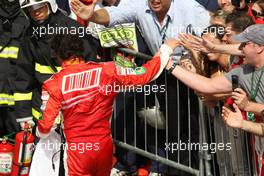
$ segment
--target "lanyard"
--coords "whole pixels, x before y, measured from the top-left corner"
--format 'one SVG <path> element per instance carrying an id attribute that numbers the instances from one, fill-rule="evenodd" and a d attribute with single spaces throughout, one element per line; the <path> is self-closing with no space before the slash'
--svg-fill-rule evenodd
<path id="1" fill-rule="evenodd" d="M 264 71 L 264 67 L 262 67 L 261 73 L 259 79 L 257 81 L 256 86 L 254 89 L 255 77 L 255 71 L 252 73 L 251 82 L 250 97 L 252 101 L 256 101 L 255 99 L 257 95 L 258 91 L 260 87 L 261 79 L 263 75 Z"/>
<path id="2" fill-rule="evenodd" d="M 250 95 L 249 95 L 251 100 L 255 102 L 256 102 L 255 98 L 256 98 L 258 90 L 259 90 L 261 79 L 263 75 L 264 71 L 264 67 L 262 67 L 261 73 L 259 79 L 257 81 L 256 86 L 254 89 L 254 84 L 255 70 L 252 74 L 251 80 L 251 84 Z M 254 113 L 250 112 L 245 113 L 247 114 L 247 116 L 248 120 L 252 121 L 256 121 Z"/>
<path id="3" fill-rule="evenodd" d="M 168 28 L 169 22 L 169 17 L 167 17 L 166 24 L 165 25 L 160 32 L 160 33 L 162 37 L 162 45 L 164 42 L 166 37 L 166 33 Z"/>

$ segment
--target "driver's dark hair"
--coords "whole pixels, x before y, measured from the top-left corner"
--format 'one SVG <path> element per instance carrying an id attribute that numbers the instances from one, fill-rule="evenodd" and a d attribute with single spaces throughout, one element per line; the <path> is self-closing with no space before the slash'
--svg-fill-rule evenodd
<path id="1" fill-rule="evenodd" d="M 51 43 L 51 49 L 55 52 L 56 56 L 63 60 L 66 60 L 73 56 L 79 57 L 83 57 L 84 55 L 84 48 L 82 39 L 77 35 L 65 34 L 56 34 Z"/>

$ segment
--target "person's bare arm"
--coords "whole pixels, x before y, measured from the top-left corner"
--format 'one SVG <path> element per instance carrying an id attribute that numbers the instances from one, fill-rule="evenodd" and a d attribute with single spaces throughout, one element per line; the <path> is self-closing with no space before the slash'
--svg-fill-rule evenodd
<path id="1" fill-rule="evenodd" d="M 175 77 L 181 81 L 189 87 L 195 90 L 196 91 L 203 93 L 211 94 L 216 93 L 228 93 L 232 91 L 232 85 L 224 76 L 220 76 L 212 78 L 208 78 L 191 72 L 184 69 L 179 66 L 176 66 L 172 73 Z M 170 69 L 173 63 L 170 61 L 166 68 L 168 70 Z"/>
<path id="2" fill-rule="evenodd" d="M 107 10 L 103 9 L 98 9 L 100 10 L 95 11 L 93 15 L 90 19 L 89 21 L 99 24 L 106 26 L 108 26 L 110 22 L 110 18 L 108 13 Z"/>
<path id="3" fill-rule="evenodd" d="M 249 121 L 243 120 L 243 121 L 242 125 L 243 124 L 241 129 L 250 133 L 260 136 L 264 136 L 264 123 L 260 123 Z"/>
<path id="4" fill-rule="evenodd" d="M 213 48 L 210 49 L 214 52 L 217 52 L 225 54 L 236 55 L 243 56 L 242 52 L 239 49 L 240 44 L 214 44 Z"/>
<path id="5" fill-rule="evenodd" d="M 138 4 L 132 1 L 129 1 L 129 3 L 116 6 L 113 6 L 104 8 L 94 11 L 96 0 L 93 0 L 93 3 L 91 4 L 86 5 L 81 2 L 79 1 L 81 0 L 72 0 L 71 3 L 71 7 L 73 11 L 76 15 L 84 20 L 107 26 L 110 26 L 122 23 L 129 23 L 134 22 L 136 21 L 138 16 L 136 8 L 139 8 Z"/>
<path id="6" fill-rule="evenodd" d="M 240 44 L 216 44 L 210 41 L 205 38 L 194 36 L 190 34 L 180 34 L 180 39 L 188 38 L 190 45 L 190 47 L 198 51 L 200 51 L 206 53 L 220 53 L 234 55 L 243 55 L 241 51 L 239 48 Z"/>
<path id="7" fill-rule="evenodd" d="M 251 112 L 257 115 L 262 115 L 261 113 L 264 109 L 264 104 L 257 103 L 250 101 L 249 101 L 246 106 L 245 109 L 245 111 Z"/>

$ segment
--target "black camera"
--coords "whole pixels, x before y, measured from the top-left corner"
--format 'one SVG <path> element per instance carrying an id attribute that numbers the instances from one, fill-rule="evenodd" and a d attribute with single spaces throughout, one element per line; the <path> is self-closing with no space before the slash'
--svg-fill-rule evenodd
<path id="1" fill-rule="evenodd" d="M 239 88 L 239 77 L 236 75 L 232 75 L 232 88 L 233 92 L 236 88 Z"/>

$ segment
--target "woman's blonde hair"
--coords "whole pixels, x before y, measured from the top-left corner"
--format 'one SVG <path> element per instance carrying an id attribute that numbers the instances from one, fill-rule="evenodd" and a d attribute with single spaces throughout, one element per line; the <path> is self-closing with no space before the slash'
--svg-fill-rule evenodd
<path id="1" fill-rule="evenodd" d="M 224 21 L 225 21 L 226 17 L 231 13 L 223 10 L 219 10 L 217 11 L 216 12 L 211 14 L 211 22 L 216 18 L 220 19 Z"/>

